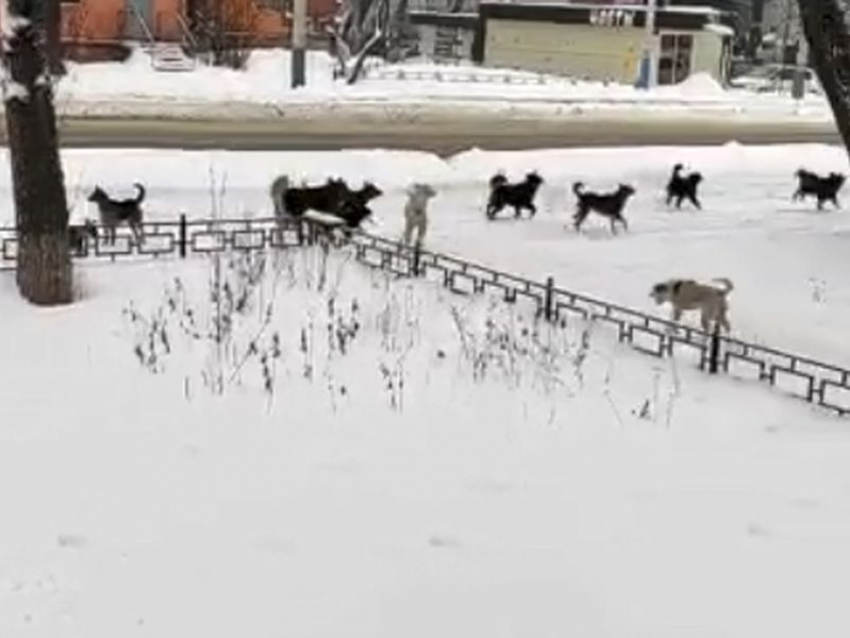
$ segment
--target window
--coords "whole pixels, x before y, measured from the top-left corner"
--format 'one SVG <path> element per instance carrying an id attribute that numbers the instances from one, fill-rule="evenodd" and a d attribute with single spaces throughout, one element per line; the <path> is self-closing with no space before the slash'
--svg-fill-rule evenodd
<path id="1" fill-rule="evenodd" d="M 679 83 L 686 79 L 690 74 L 693 44 L 693 36 L 688 34 L 664 34 L 661 38 L 661 50 L 659 59 L 658 78 L 659 84 L 666 85 Z"/>

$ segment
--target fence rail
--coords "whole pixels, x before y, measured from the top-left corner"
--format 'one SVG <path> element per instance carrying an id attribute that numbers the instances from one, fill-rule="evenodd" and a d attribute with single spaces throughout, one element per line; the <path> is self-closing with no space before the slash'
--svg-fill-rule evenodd
<path id="1" fill-rule="evenodd" d="M 758 380 L 843 416 L 850 414 L 850 369 L 715 333 L 711 334 L 623 306 L 557 287 L 553 278 L 538 282 L 451 256 L 407 247 L 392 240 L 356 231 L 342 244 L 353 251 L 356 260 L 367 266 L 399 275 L 435 281 L 459 294 L 498 293 L 507 303 L 528 305 L 539 316 L 549 321 L 566 323 L 572 318 L 595 321 L 613 328 L 619 340 L 642 352 L 658 357 L 690 357 L 699 368 L 710 373 L 723 373 L 740 378 Z M 73 250 L 74 259 L 82 260 L 146 259 L 172 256 L 184 258 L 191 254 L 208 254 L 230 250 L 258 251 L 310 245 L 330 237 L 327 224 L 313 219 L 225 219 L 189 221 L 182 215 L 175 221 L 143 223 L 143 240 L 137 242 L 131 233 L 118 234 L 112 244 L 100 227 L 95 238 L 85 236 Z M 14 269 L 17 253 L 17 231 L 13 228 L 0 228 L 0 270 Z"/>

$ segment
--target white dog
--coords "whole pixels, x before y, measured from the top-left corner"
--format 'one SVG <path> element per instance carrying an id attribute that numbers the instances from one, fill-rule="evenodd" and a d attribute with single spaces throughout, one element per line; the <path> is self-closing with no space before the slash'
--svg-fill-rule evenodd
<path id="1" fill-rule="evenodd" d="M 723 285 L 721 288 L 687 279 L 672 279 L 655 285 L 650 294 L 658 305 L 668 302 L 673 306 L 673 320 L 678 322 L 685 311 L 699 310 L 701 314 L 701 325 L 703 330 L 708 332 L 713 323 L 729 332 L 730 326 L 727 316 L 728 310 L 727 297 L 734 287 L 732 282 L 724 277 L 713 280 Z"/>
<path id="2" fill-rule="evenodd" d="M 436 192 L 429 184 L 415 183 L 408 188 L 407 192 L 408 198 L 404 209 L 405 223 L 403 240 L 406 245 L 410 245 L 415 230 L 416 232 L 416 246 L 421 247 L 427 231 L 428 221 L 427 207 L 430 199 L 436 196 Z"/>

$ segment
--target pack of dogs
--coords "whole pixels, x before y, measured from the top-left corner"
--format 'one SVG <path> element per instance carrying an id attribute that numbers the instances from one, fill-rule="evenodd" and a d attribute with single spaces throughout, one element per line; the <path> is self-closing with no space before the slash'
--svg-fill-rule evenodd
<path id="1" fill-rule="evenodd" d="M 276 218 L 303 217 L 311 211 L 333 217 L 350 234 L 373 217 L 372 202 L 383 195 L 383 190 L 368 180 L 355 190 L 342 178 L 329 178 L 321 184 L 293 186 L 285 174 L 272 181 L 269 193 Z M 705 284 L 691 279 L 672 279 L 654 284 L 649 295 L 658 305 L 669 304 L 672 308 L 672 320 L 678 323 L 685 312 L 698 312 L 703 330 L 718 329 L 730 331 L 727 297 L 735 287 L 729 279 L 719 278 Z M 588 191 L 583 182 L 577 181 L 571 186 L 576 202 L 571 227 L 578 233 L 591 213 L 608 221 L 612 235 L 616 235 L 618 224 L 625 232 L 630 228 L 624 211 L 637 189 L 627 184 L 618 184 L 615 189 L 605 192 Z M 487 220 L 493 221 L 504 209 L 512 209 L 514 219 L 521 219 L 525 210 L 531 220 L 537 213 L 535 200 L 545 179 L 534 170 L 516 182 L 511 182 L 502 171 L 490 177 L 485 213 Z M 136 182 L 136 197 L 123 199 L 114 198 L 97 185 L 87 199 L 97 207 L 101 227 L 106 242 L 115 243 L 117 227 L 127 225 L 138 243 L 143 241 L 145 186 Z M 427 232 L 429 202 L 438 195 L 436 189 L 427 183 L 415 182 L 406 189 L 402 245 L 422 247 Z M 842 173 L 832 172 L 824 176 L 801 168 L 794 174 L 799 184 L 792 196 L 793 201 L 814 197 L 819 211 L 829 202 L 839 209 L 838 194 L 847 179 Z M 687 201 L 696 209 L 703 210 L 698 191 L 705 178 L 699 171 L 685 172 L 685 165 L 676 163 L 665 187 L 666 205 L 678 209 Z M 76 254 L 84 254 L 90 242 L 98 240 L 99 227 L 89 219 L 69 227 L 70 247 Z"/>

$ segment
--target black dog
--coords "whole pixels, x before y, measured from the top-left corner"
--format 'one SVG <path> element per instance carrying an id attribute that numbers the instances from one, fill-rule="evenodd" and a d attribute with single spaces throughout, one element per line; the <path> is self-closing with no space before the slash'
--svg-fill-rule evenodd
<path id="1" fill-rule="evenodd" d="M 124 222 L 129 225 L 137 241 L 139 240 L 142 231 L 143 213 L 141 205 L 145 198 L 146 194 L 145 188 L 140 184 L 136 183 L 137 194 L 136 198 L 118 200 L 111 198 L 100 186 L 96 186 L 94 190 L 88 198 L 88 201 L 95 203 L 98 207 L 101 223 L 105 228 L 107 236 L 113 244 L 116 238 L 116 227 Z"/>
<path id="2" fill-rule="evenodd" d="M 328 179 L 324 185 L 312 187 L 293 187 L 286 189 L 283 195 L 284 210 L 290 215 L 297 217 L 301 216 L 308 210 L 332 214 L 337 214 L 347 195 L 351 192 L 343 179 Z"/>
<path id="3" fill-rule="evenodd" d="M 510 206 L 514 208 L 516 218 L 520 217 L 522 208 L 529 210 L 531 218 L 537 213 L 533 201 L 535 196 L 543 180 L 535 171 L 526 175 L 523 181 L 515 184 L 509 184 L 506 177 L 501 173 L 492 177 L 489 183 L 491 190 L 487 206 L 486 214 L 488 219 L 494 219 L 495 215 L 505 207 Z"/>
<path id="4" fill-rule="evenodd" d="M 366 182 L 360 189 L 352 191 L 348 191 L 338 209 L 336 215 L 341 218 L 349 229 L 357 229 L 363 221 L 372 215 L 372 211 L 368 205 L 370 201 L 384 194 L 379 188 L 370 182 Z"/>
<path id="5" fill-rule="evenodd" d="M 68 229 L 70 247 L 75 255 L 83 256 L 87 253 L 88 242 L 89 238 L 93 239 L 97 239 L 97 229 L 94 223 L 90 220 L 86 220 L 82 225 L 70 225 Z"/>
<path id="6" fill-rule="evenodd" d="M 628 199 L 636 192 L 633 187 L 621 184 L 615 192 L 601 194 L 583 191 L 583 185 L 580 181 L 573 184 L 573 191 L 578 199 L 577 208 L 574 217 L 574 227 L 577 232 L 591 211 L 595 212 L 609 219 L 612 233 L 616 234 L 615 222 L 620 222 L 627 231 L 628 224 L 622 213 Z"/>
<path id="7" fill-rule="evenodd" d="M 698 198 L 697 192 L 699 184 L 702 182 L 703 178 L 702 174 L 698 172 L 692 172 L 684 177 L 681 173 L 684 168 L 682 164 L 676 164 L 673 169 L 673 172 L 666 188 L 668 207 L 675 198 L 677 209 L 681 208 L 682 203 L 684 199 L 690 200 L 697 209 L 701 209 L 701 205 Z"/>
<path id="8" fill-rule="evenodd" d="M 798 187 L 792 198 L 795 201 L 799 199 L 805 199 L 806 196 L 811 195 L 816 196 L 818 203 L 818 210 L 823 210 L 823 204 L 827 201 L 832 201 L 835 207 L 839 207 L 837 196 L 838 192 L 845 182 L 845 176 L 839 173 L 832 172 L 826 177 L 821 177 L 816 174 L 801 168 L 795 174 L 799 181 Z"/>

